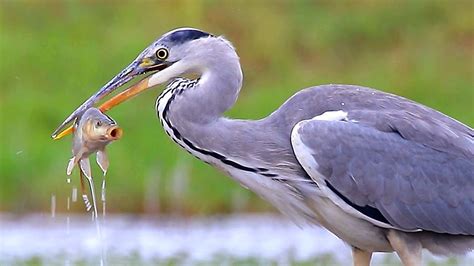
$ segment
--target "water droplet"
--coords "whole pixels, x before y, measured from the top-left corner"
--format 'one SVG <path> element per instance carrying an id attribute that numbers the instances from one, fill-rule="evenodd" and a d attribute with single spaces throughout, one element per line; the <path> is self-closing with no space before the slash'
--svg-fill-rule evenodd
<path id="1" fill-rule="evenodd" d="M 104 178 L 102 182 L 101 193 L 101 201 L 105 202 L 106 200 L 106 182 Z"/>
<path id="2" fill-rule="evenodd" d="M 70 198 L 68 195 L 67 200 L 67 210 L 70 210 Z"/>
<path id="3" fill-rule="evenodd" d="M 67 181 L 68 184 L 71 183 L 71 179 L 68 177 L 66 181 Z"/>
<path id="4" fill-rule="evenodd" d="M 77 189 L 78 188 L 74 187 L 72 189 L 72 202 L 76 202 L 77 200 Z"/>
<path id="5" fill-rule="evenodd" d="M 51 196 L 51 217 L 54 218 L 55 218 L 56 206 L 56 197 L 53 193 Z"/>
<path id="6" fill-rule="evenodd" d="M 346 103 L 342 102 L 341 105 L 344 106 L 345 104 Z"/>
<path id="7" fill-rule="evenodd" d="M 105 217 L 106 211 L 106 181 L 104 178 L 102 181 L 101 193 L 102 209 L 102 216 Z"/>

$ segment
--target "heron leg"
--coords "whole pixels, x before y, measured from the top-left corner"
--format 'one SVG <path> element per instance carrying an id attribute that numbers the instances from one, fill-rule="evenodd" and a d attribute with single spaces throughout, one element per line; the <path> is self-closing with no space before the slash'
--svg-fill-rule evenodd
<path id="1" fill-rule="evenodd" d="M 370 266 L 371 256 L 372 256 L 372 252 L 365 251 L 355 247 L 352 247 L 353 263 L 354 266 Z"/>
<path id="2" fill-rule="evenodd" d="M 421 243 L 412 237 L 405 233 L 394 230 L 389 230 L 387 237 L 392 247 L 396 252 L 405 266 L 417 266 L 421 265 L 422 261 L 422 247 Z"/>

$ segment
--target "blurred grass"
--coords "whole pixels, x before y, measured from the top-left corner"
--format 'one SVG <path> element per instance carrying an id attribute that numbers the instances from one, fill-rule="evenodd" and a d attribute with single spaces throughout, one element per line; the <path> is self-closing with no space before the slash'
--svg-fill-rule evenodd
<path id="1" fill-rule="evenodd" d="M 70 155 L 70 139 L 54 142 L 48 136 L 70 112 L 131 61 L 143 49 L 156 38 L 174 27 L 189 26 L 224 35 L 234 43 L 241 58 L 245 79 L 240 99 L 228 115 L 241 118 L 259 118 L 267 115 L 298 90 L 309 86 L 328 83 L 342 83 L 363 85 L 402 95 L 432 107 L 471 126 L 474 122 L 474 3 L 470 1 L 294 1 L 142 1 L 127 2 L 123 1 L 4 1 L 0 1 L 0 138 L 0 210 L 18 213 L 49 210 L 50 195 L 55 194 L 58 201 L 58 209 L 63 211 L 72 186 L 66 183 L 65 168 Z M 183 213 L 230 212 L 237 194 L 243 210 L 256 211 L 269 209 L 268 205 L 213 168 L 189 156 L 170 141 L 159 126 L 154 109 L 154 102 L 161 89 L 148 92 L 110 113 L 125 129 L 125 138 L 109 147 L 111 165 L 108 175 L 108 209 L 117 212 L 150 212 L 150 199 L 157 202 L 151 211 L 168 211 L 175 206 L 176 197 L 171 175 L 183 160 L 189 164 L 187 187 L 180 199 Z M 78 178 L 74 175 L 73 184 L 78 185 Z M 75 211 L 84 211 L 76 203 Z"/>

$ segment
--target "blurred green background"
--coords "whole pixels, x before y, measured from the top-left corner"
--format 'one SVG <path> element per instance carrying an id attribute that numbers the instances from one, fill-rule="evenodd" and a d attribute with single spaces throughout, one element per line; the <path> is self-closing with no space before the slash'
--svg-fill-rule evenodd
<path id="1" fill-rule="evenodd" d="M 75 172 L 70 185 L 66 181 L 65 168 L 70 155 L 71 137 L 56 142 L 50 139 L 50 134 L 69 113 L 125 66 L 150 43 L 162 34 L 177 27 L 190 26 L 226 36 L 235 45 L 240 56 L 245 78 L 241 97 L 229 115 L 240 118 L 260 118 L 270 113 L 295 92 L 308 86 L 330 83 L 342 83 L 363 85 L 398 94 L 425 104 L 457 119 L 470 126 L 474 125 L 474 1 L 286 1 L 103 1 L 99 4 L 92 1 L 0 1 L 0 211 L 18 213 L 49 211 L 51 195 L 56 195 L 58 211 L 65 211 L 67 198 L 73 186 L 79 186 L 78 177 Z M 125 137 L 108 148 L 111 164 L 108 175 L 107 199 L 109 212 L 204 214 L 238 211 L 265 211 L 273 209 L 257 197 L 211 167 L 193 158 L 170 141 L 159 125 L 154 108 L 155 98 L 163 88 L 156 88 L 109 112 L 124 127 Z M 73 211 L 84 212 L 83 203 L 73 204 Z M 101 178 L 95 178 L 99 187 Z"/>

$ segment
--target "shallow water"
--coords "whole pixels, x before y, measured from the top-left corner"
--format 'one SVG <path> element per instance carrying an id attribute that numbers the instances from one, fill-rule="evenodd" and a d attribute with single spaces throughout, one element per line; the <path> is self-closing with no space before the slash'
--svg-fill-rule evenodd
<path id="1" fill-rule="evenodd" d="M 0 218 L 0 265 L 13 265 L 18 264 L 69 265 L 74 264 L 99 265 L 102 258 L 106 265 L 154 265 L 159 264 L 176 265 L 209 264 L 226 265 L 230 264 L 261 265 L 275 264 L 280 265 L 307 263 L 323 265 L 350 265 L 350 249 L 342 242 L 323 229 L 316 227 L 306 227 L 302 229 L 280 216 L 271 214 L 219 216 L 208 218 L 141 217 L 122 215 L 108 215 L 102 226 L 103 241 L 98 238 L 96 228 L 89 215 L 73 216 L 62 216 L 58 214 L 53 218 L 48 214 L 31 215 L 19 218 L 4 214 Z M 437 258 L 425 253 L 424 262 L 433 265 L 474 265 L 474 254 L 470 253 L 466 258 Z M 392 254 L 376 254 L 373 265 L 399 265 L 398 259 Z"/>

